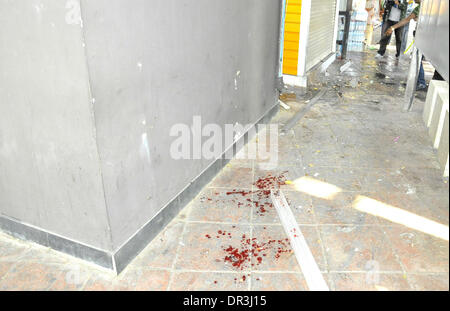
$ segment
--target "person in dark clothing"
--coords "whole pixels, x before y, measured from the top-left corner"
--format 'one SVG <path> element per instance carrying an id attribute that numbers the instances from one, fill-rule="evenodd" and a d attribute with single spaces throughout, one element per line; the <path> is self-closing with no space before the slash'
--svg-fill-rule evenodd
<path id="1" fill-rule="evenodd" d="M 386 30 L 396 24 L 401 20 L 405 18 L 406 12 L 408 5 L 408 0 L 387 0 L 384 5 L 383 23 L 382 32 L 384 34 Z M 390 42 L 392 34 L 388 35 L 383 35 L 380 43 L 380 47 L 376 56 L 378 58 L 382 58 L 386 51 L 387 46 Z M 395 29 L 396 49 L 396 57 L 399 58 L 401 51 L 402 40 L 403 34 L 403 27 Z"/>
<path id="2" fill-rule="evenodd" d="M 414 2 L 418 4 L 410 15 L 399 22 L 396 24 L 386 29 L 385 36 L 389 36 L 393 33 L 392 32 L 396 31 L 401 28 L 412 20 L 416 20 L 416 22 L 419 16 L 420 12 L 420 10 L 421 0 L 414 0 L 416 1 Z M 422 90 L 425 91 L 427 90 L 427 86 L 425 78 L 425 74 L 422 61 L 423 61 L 424 57 L 422 57 L 420 67 L 417 85 L 417 90 L 420 91 Z M 415 35 L 415 30 L 414 32 L 414 37 Z M 438 74 L 440 77 L 439 73 Z"/>

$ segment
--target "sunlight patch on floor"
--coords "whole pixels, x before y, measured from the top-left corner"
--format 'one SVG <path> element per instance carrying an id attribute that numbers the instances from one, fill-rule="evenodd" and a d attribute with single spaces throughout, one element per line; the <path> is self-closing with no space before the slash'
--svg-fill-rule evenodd
<path id="1" fill-rule="evenodd" d="M 342 189 L 334 185 L 309 177 L 305 176 L 297 179 L 294 181 L 292 183 L 297 191 L 301 192 L 320 198 L 330 200 L 334 199 L 334 198 L 338 193 L 342 192 Z"/>
<path id="2" fill-rule="evenodd" d="M 359 195 L 353 203 L 353 207 L 357 210 L 371 214 L 405 226 L 434 236 L 449 241 L 449 227 L 426 218 L 407 211 L 367 197 Z"/>

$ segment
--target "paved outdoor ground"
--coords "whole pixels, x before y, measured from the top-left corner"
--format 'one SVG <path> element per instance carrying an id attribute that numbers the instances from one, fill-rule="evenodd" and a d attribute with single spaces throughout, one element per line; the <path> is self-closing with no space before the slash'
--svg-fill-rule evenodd
<path id="1" fill-rule="evenodd" d="M 342 74 L 339 69 L 343 62 L 334 63 L 326 73 L 313 76 L 312 87 L 307 94 L 301 95 L 288 89 L 280 97 L 290 106 L 290 110 L 281 109 L 272 122 L 282 126 L 318 92 L 324 88 L 328 90 L 297 125 L 285 134 L 267 142 L 267 146 L 278 146 L 278 161 L 276 167 L 267 170 L 262 159 L 234 159 L 119 276 L 61 253 L 0 234 L 0 290 L 307 290 L 307 285 L 267 192 L 273 187 L 280 188 L 285 194 L 324 278 L 331 290 L 449 290 L 449 188 L 447 180 L 443 180 L 437 159 L 421 117 L 424 94 L 419 94 L 412 112 L 404 114 L 402 98 L 409 59 L 396 62 L 393 55 L 379 62 L 374 59 L 374 52 L 350 54 L 352 66 Z M 253 142 L 265 141 L 260 134 Z"/>

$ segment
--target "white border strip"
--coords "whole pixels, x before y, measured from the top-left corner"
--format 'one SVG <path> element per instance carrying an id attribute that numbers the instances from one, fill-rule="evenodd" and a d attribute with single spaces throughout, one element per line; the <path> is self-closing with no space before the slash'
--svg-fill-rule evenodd
<path id="1" fill-rule="evenodd" d="M 289 238 L 291 246 L 294 251 L 298 264 L 299 264 L 308 286 L 309 290 L 314 291 L 329 291 L 329 288 L 325 281 L 315 260 L 299 227 L 291 210 L 281 190 L 274 192 L 272 189 L 271 194 L 271 198 L 279 216 L 284 229 Z"/>
<path id="2" fill-rule="evenodd" d="M 333 53 L 325 58 L 321 66 L 320 65 L 320 70 L 321 72 L 325 72 L 328 68 L 336 59 L 336 54 L 334 51 Z"/>
<path id="3" fill-rule="evenodd" d="M 339 29 L 339 19 L 340 5 L 340 1 L 342 0 L 337 0 L 336 3 L 335 21 L 334 32 L 333 41 L 332 52 L 335 53 L 336 53 L 337 49 L 336 47 L 337 45 L 337 41 Z"/>
<path id="4" fill-rule="evenodd" d="M 305 76 L 297 76 L 287 75 L 283 75 L 283 83 L 288 85 L 302 87 L 307 87 L 307 77 Z"/>
<path id="5" fill-rule="evenodd" d="M 284 52 L 284 44 L 285 24 L 286 12 L 287 0 L 282 0 L 281 15 L 280 35 L 279 36 L 280 43 L 279 46 L 280 47 L 279 72 L 278 77 L 282 77 L 283 75 Z"/>
<path id="6" fill-rule="evenodd" d="M 299 40 L 299 48 L 297 76 L 302 77 L 306 75 L 306 70 L 307 50 L 309 35 L 310 22 L 311 10 L 311 0 L 302 0 L 301 15 L 300 27 Z"/>

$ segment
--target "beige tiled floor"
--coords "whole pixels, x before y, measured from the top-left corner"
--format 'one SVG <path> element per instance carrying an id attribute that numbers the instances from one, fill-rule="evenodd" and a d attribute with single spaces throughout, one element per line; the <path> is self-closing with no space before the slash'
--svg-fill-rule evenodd
<path id="1" fill-rule="evenodd" d="M 421 118 L 422 100 L 418 99 L 414 112 L 402 113 L 400 98 L 404 87 L 400 82 L 387 84 L 375 76 L 380 71 L 402 80 L 406 66 L 403 62 L 397 68 L 392 59 L 377 64 L 369 53 L 352 55 L 354 67 L 361 69 L 342 75 L 337 74 L 340 63 L 332 66 L 327 82 L 330 90 L 292 130 L 279 138 L 278 166 L 269 171 L 263 169 L 259 160 L 234 159 L 119 276 L 93 265 L 30 243 L 19 241 L 0 233 L 0 290 L 279 290 L 308 290 L 307 285 L 269 197 L 254 184 L 260 179 L 278 175 L 283 180 L 295 181 L 300 178 L 337 187 L 341 190 L 333 197 L 323 198 L 316 191 L 299 190 L 289 183 L 281 186 L 326 282 L 332 290 L 449 290 L 449 241 L 423 231 L 408 217 L 388 219 L 355 208 L 355 201 L 362 197 L 371 198 L 389 212 L 399 210 L 429 220 L 430 227 L 442 225 L 448 229 L 449 219 L 448 183 L 442 179 L 437 160 Z M 272 122 L 283 124 L 306 103 L 301 100 L 287 103 L 293 108 L 289 111 L 281 110 Z M 349 87 L 349 80 L 356 78 L 362 83 L 358 88 Z M 292 94 L 285 94 L 284 98 L 293 98 Z"/>

